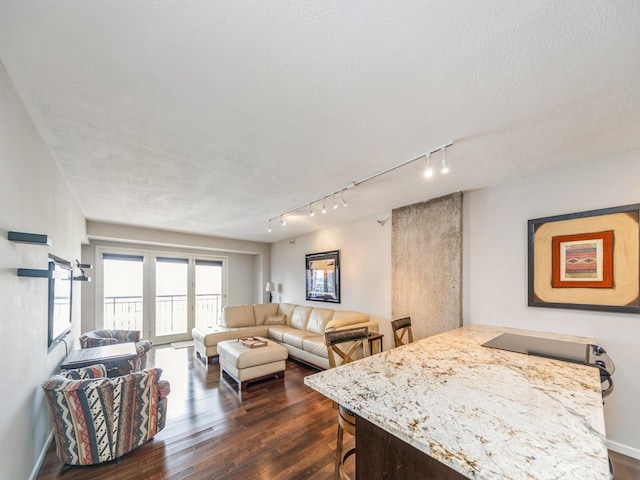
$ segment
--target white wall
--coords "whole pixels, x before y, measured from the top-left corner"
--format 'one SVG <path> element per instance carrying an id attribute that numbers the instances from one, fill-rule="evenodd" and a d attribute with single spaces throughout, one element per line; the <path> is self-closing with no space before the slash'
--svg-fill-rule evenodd
<path id="1" fill-rule="evenodd" d="M 611 449 L 640 459 L 640 416 L 637 411 L 640 391 L 640 315 L 527 307 L 527 220 L 537 218 L 609 207 L 640 203 L 640 150 L 630 153 L 498 186 L 465 193 L 464 204 L 463 250 L 464 324 L 479 323 L 595 337 L 611 356 L 616 365 L 614 392 L 606 399 L 605 412 L 607 435 Z"/>
<path id="2" fill-rule="evenodd" d="M 384 334 L 384 349 L 391 348 L 393 343 L 390 325 L 391 307 L 391 221 L 381 226 L 374 217 L 360 222 L 344 225 L 272 244 L 271 253 L 271 279 L 282 291 L 274 294 L 274 302 L 284 302 L 332 309 L 361 311 L 369 315 L 371 319 L 379 323 L 380 332 Z M 332 250 L 340 250 L 341 274 L 341 303 L 337 304 L 305 300 L 305 254 L 323 252 Z M 391 217 L 388 211 L 386 218 Z"/>
<path id="3" fill-rule="evenodd" d="M 3 65 L 0 63 L 0 302 L 2 309 L 0 324 L 0 338 L 4 339 L 0 353 L 0 362 L 3 366 L 2 379 L 5 391 L 0 397 L 0 479 L 25 479 L 30 477 L 41 460 L 51 431 L 48 408 L 39 384 L 54 373 L 65 356 L 65 345 L 61 342 L 49 351 L 47 345 L 47 320 L 48 284 L 46 279 L 17 277 L 15 270 L 19 267 L 46 269 L 49 252 L 70 261 L 80 257 L 80 244 L 85 232 L 84 218 L 69 191 L 54 160 L 49 153 L 19 98 Z M 54 240 L 52 247 L 12 243 L 7 240 L 7 232 L 11 230 L 47 234 Z M 68 339 L 77 338 L 80 324 L 80 288 L 75 284 L 73 292 L 73 329 Z"/>

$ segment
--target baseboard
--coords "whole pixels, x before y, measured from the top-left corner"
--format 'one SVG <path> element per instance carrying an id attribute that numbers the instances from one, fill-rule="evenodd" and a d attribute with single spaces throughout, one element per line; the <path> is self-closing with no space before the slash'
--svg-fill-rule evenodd
<path id="1" fill-rule="evenodd" d="M 34 480 L 36 479 L 46 455 L 53 437 L 54 432 L 52 428 L 44 444 L 43 448 L 29 477 L 29 480 Z"/>
<path id="2" fill-rule="evenodd" d="M 640 460 L 640 449 L 633 448 L 627 445 L 616 442 L 607 439 L 607 446 L 610 450 L 635 459 Z"/>

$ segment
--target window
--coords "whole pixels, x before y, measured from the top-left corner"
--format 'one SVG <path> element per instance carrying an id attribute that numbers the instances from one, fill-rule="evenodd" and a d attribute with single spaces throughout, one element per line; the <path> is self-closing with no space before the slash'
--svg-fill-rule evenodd
<path id="1" fill-rule="evenodd" d="M 143 338 L 148 338 L 156 344 L 191 339 L 191 330 L 195 325 L 204 327 L 218 324 L 225 301 L 226 269 L 226 258 L 201 255 L 182 254 L 103 247 L 96 247 L 97 328 L 141 330 Z"/>

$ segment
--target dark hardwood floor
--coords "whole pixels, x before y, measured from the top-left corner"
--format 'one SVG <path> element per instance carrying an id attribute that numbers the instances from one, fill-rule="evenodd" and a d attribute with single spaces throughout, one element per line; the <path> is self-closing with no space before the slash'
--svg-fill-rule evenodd
<path id="1" fill-rule="evenodd" d="M 207 366 L 193 355 L 193 347 L 175 350 L 168 346 L 151 348 L 149 363 L 163 369 L 162 377 L 171 383 L 166 426 L 155 438 L 122 458 L 120 463 L 112 462 L 100 466 L 64 467 L 56 457 L 54 441 L 49 449 L 37 479 L 41 480 L 58 479 L 72 480 L 79 479 L 111 480 L 118 479 L 243 479 L 310 479 L 323 480 L 332 478 L 337 427 L 337 413 L 328 399 L 303 384 L 303 377 L 317 371 L 289 360 L 284 380 L 278 379 L 268 380 L 251 385 L 241 394 L 231 379 L 220 377 L 218 363 Z"/>
<path id="2" fill-rule="evenodd" d="M 86 467 L 64 467 L 57 458 L 53 441 L 49 448 L 37 478 L 41 480 L 61 479 L 68 480 L 140 480 L 169 479 L 251 480 L 294 479 L 327 480 L 332 478 L 334 466 L 334 451 L 337 427 L 336 418 L 337 414 L 329 400 L 302 384 L 304 376 L 314 373 L 313 369 L 288 360 L 285 380 L 269 380 L 252 385 L 241 394 L 228 378 L 220 379 L 218 364 L 206 366 L 199 360 L 194 358 L 193 347 L 175 350 L 167 346 L 151 348 L 149 363 L 163 368 L 163 375 L 171 384 L 166 428 L 151 441 L 122 457 L 121 461 Z M 617 480 L 640 480 L 640 461 L 612 452 Z M 349 437 L 347 449 L 353 444 Z"/>

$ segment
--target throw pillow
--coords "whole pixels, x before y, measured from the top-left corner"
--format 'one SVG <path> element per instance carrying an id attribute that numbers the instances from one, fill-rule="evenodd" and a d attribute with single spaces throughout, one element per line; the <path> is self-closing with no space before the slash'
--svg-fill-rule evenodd
<path id="1" fill-rule="evenodd" d="M 277 315 L 275 316 L 267 316 L 266 315 L 264 324 L 267 325 L 284 325 L 286 319 L 285 315 Z"/>

